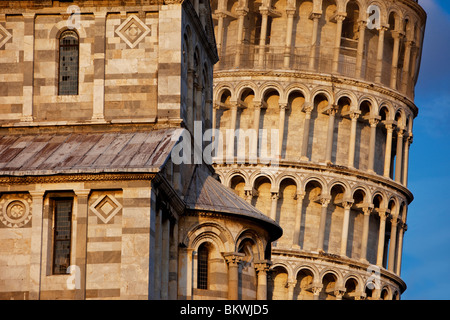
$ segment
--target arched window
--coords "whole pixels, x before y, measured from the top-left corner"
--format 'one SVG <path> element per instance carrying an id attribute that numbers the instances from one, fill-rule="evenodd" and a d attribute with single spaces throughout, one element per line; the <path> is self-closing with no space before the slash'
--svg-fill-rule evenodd
<path id="1" fill-rule="evenodd" d="M 205 243 L 200 246 L 198 250 L 197 271 L 197 288 L 200 289 L 208 289 L 208 266 L 209 252 L 208 245 Z"/>
<path id="2" fill-rule="evenodd" d="M 79 41 L 77 33 L 71 30 L 67 30 L 61 34 L 59 42 L 59 64 L 58 95 L 77 95 L 78 93 L 79 50 Z"/>

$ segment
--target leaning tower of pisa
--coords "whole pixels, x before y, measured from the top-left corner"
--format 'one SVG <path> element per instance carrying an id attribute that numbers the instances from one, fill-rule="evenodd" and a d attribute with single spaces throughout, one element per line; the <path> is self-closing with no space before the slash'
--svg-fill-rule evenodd
<path id="1" fill-rule="evenodd" d="M 217 129 L 214 139 L 219 142 L 213 162 L 222 182 L 281 225 L 284 235 L 272 245 L 272 262 L 268 288 L 268 299 L 398 299 L 407 287 L 401 276 L 402 249 L 407 223 L 407 212 L 414 195 L 407 189 L 409 150 L 413 137 L 413 121 L 419 112 L 414 102 L 414 89 L 420 65 L 426 14 L 416 0 L 212 0 L 211 4 L 215 26 L 216 41 L 220 59 L 214 70 L 214 89 L 213 128 Z"/>

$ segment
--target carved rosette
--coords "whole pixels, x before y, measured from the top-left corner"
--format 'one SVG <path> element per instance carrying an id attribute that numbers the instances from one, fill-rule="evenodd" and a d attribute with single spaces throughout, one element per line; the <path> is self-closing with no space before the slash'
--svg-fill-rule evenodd
<path id="1" fill-rule="evenodd" d="M 32 217 L 31 207 L 32 199 L 29 194 L 4 194 L 0 200 L 0 220 L 4 226 L 12 228 L 19 228 L 24 226 L 28 224 Z"/>

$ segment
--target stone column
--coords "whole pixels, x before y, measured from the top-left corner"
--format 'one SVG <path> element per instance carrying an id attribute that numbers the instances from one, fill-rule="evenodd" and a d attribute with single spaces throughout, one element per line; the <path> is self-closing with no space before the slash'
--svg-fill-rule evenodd
<path id="1" fill-rule="evenodd" d="M 42 250 L 43 248 L 42 243 L 43 221 L 43 199 L 45 192 L 43 191 L 31 191 L 29 192 L 32 197 L 32 205 L 30 209 L 31 210 L 32 220 L 30 251 L 29 284 L 29 300 L 39 300 L 40 296 L 42 257 Z"/>
<path id="2" fill-rule="evenodd" d="M 390 173 L 392 146 L 392 140 L 393 126 L 391 122 L 387 122 L 385 125 L 387 133 L 386 138 L 385 154 L 384 167 L 384 174 L 383 172 L 384 177 L 389 178 L 390 178 Z"/>
<path id="3" fill-rule="evenodd" d="M 293 32 L 292 33 L 293 27 L 293 20 L 295 12 L 295 8 L 287 8 L 286 11 L 287 18 L 286 39 L 284 55 L 284 68 L 287 69 L 290 67 L 291 49 L 292 40 Z"/>
<path id="4" fill-rule="evenodd" d="M 223 254 L 226 261 L 228 265 L 228 300 L 237 300 L 238 298 L 239 271 L 239 264 L 245 255 L 242 253 L 234 252 L 230 252 L 232 253 L 227 253 Z"/>
<path id="5" fill-rule="evenodd" d="M 402 83 L 401 92 L 405 94 L 407 94 L 408 85 L 410 77 L 409 76 L 410 71 L 411 53 L 411 49 L 414 45 L 414 41 L 406 41 L 405 46 L 404 60 L 403 64 L 402 79 Z"/>
<path id="6" fill-rule="evenodd" d="M 327 137 L 326 148 L 325 163 L 332 163 L 331 159 L 333 142 L 333 138 L 335 121 L 336 108 L 333 104 L 327 111 L 327 112 L 329 116 L 328 122 Z"/>
<path id="7" fill-rule="evenodd" d="M 316 61 L 316 50 L 317 44 L 318 28 L 319 20 L 322 14 L 323 13 L 317 12 L 313 12 L 309 15 L 309 19 L 313 20 L 313 30 L 311 40 L 310 59 L 309 64 L 309 68 L 310 70 L 314 70 L 316 66 L 315 59 Z"/>
<path id="8" fill-rule="evenodd" d="M 257 295 L 256 299 L 259 300 L 267 300 L 267 273 L 271 264 L 270 261 L 266 260 L 262 260 L 255 263 L 255 268 L 257 275 Z"/>
<path id="9" fill-rule="evenodd" d="M 161 262 L 162 260 L 162 210 L 158 209 L 156 212 L 155 221 L 155 245 L 154 249 L 155 253 L 154 268 L 154 292 L 153 297 L 156 301 L 161 299 L 161 288 L 162 266 Z"/>
<path id="10" fill-rule="evenodd" d="M 22 14 L 24 18 L 23 52 L 23 101 L 21 121 L 33 121 L 33 104 L 34 72 L 34 43 L 35 37 L 34 33 L 35 27 L 35 13 L 31 13 L 27 12 Z"/>
<path id="11" fill-rule="evenodd" d="M 212 117 L 212 142 L 214 142 L 216 137 L 215 134 L 217 114 L 217 110 L 219 109 L 219 105 L 217 104 L 213 104 Z"/>
<path id="12" fill-rule="evenodd" d="M 287 300 L 294 300 L 294 290 L 295 286 L 297 283 L 297 281 L 288 281 L 286 285 L 287 285 L 288 291 L 288 295 Z"/>
<path id="13" fill-rule="evenodd" d="M 420 51 L 421 51 L 419 46 L 415 45 L 411 47 L 411 56 L 412 54 L 411 64 L 410 73 L 408 81 L 410 86 L 411 94 L 415 84 L 415 78 L 417 74 L 416 72 L 417 64 L 419 63 L 419 59 L 418 59 Z"/>
<path id="14" fill-rule="evenodd" d="M 94 68 L 94 89 L 93 106 L 93 110 L 92 121 L 104 121 L 104 110 L 105 98 L 104 94 L 105 88 L 105 52 L 106 44 L 105 46 L 106 38 L 106 20 L 107 12 L 95 12 L 95 34 L 93 50 L 94 50 L 94 58 L 93 62 Z"/>
<path id="15" fill-rule="evenodd" d="M 374 159 L 375 155 L 376 139 L 376 131 L 379 120 L 378 118 L 372 118 L 369 120 L 370 126 L 370 132 L 369 151 L 368 172 L 371 173 L 375 173 L 374 170 Z"/>
<path id="16" fill-rule="evenodd" d="M 266 45 L 267 29 L 267 23 L 268 19 L 269 11 L 267 7 L 263 7 L 261 6 L 259 10 L 261 14 L 261 28 L 260 35 L 259 48 L 258 63 L 258 67 L 263 68 L 264 66 L 265 49 Z"/>
<path id="17" fill-rule="evenodd" d="M 360 111 L 353 111 L 350 113 L 351 123 L 350 141 L 349 145 L 348 162 L 348 167 L 350 168 L 354 168 L 355 149 L 356 141 L 356 137 L 357 121 L 360 115 Z"/>
<path id="18" fill-rule="evenodd" d="M 346 291 L 345 288 L 340 288 L 342 289 L 338 289 L 334 291 L 334 293 L 336 300 L 342 300 L 342 298 Z"/>
<path id="19" fill-rule="evenodd" d="M 359 21 L 359 36 L 357 48 L 356 65 L 356 72 L 355 76 L 358 78 L 362 78 L 362 66 L 364 51 L 365 35 L 365 31 L 367 23 L 367 21 Z"/>
<path id="20" fill-rule="evenodd" d="M 404 232 L 408 231 L 407 230 L 407 225 L 406 223 L 402 223 L 399 232 L 399 236 L 397 250 L 397 262 L 396 269 L 395 273 L 399 276 L 401 276 L 401 268 L 402 256 L 403 242 Z"/>
<path id="21" fill-rule="evenodd" d="M 217 51 L 219 55 L 220 58 L 222 54 L 221 53 L 223 41 L 223 22 L 227 15 L 225 13 L 221 12 L 217 12 L 216 15 L 218 20 L 217 33 L 217 41 L 216 39 L 217 45 Z"/>
<path id="22" fill-rule="evenodd" d="M 319 252 L 323 251 L 324 242 L 325 234 L 326 219 L 327 215 L 328 205 L 330 203 L 331 197 L 329 196 L 323 196 L 320 201 L 321 201 L 322 207 L 319 227 L 318 238 L 317 251 Z"/>
<path id="23" fill-rule="evenodd" d="M 377 54 L 377 61 L 375 75 L 375 82 L 377 83 L 381 83 L 382 78 L 383 60 L 384 42 L 384 38 L 385 32 L 388 28 L 384 26 L 382 26 L 378 29 L 379 31 L 378 41 Z"/>
<path id="24" fill-rule="evenodd" d="M 170 252 L 169 242 L 170 240 L 170 220 L 166 218 L 163 221 L 161 227 L 162 231 L 161 266 L 162 264 L 161 273 L 161 300 L 168 300 L 169 296 L 169 274 Z"/>
<path id="25" fill-rule="evenodd" d="M 349 222 L 351 206 L 353 205 L 353 202 L 349 201 L 345 201 L 343 202 L 344 210 L 344 215 L 342 231 L 341 236 L 341 244 L 340 255 L 344 257 L 348 256 L 347 255 L 347 250 L 348 234 Z"/>
<path id="26" fill-rule="evenodd" d="M 408 183 L 408 177 L 409 157 L 409 151 L 410 145 L 412 142 L 412 137 L 413 139 L 412 133 L 409 133 L 406 138 L 405 141 L 404 147 L 403 166 L 403 181 L 402 181 L 404 186 L 407 187 Z"/>
<path id="27" fill-rule="evenodd" d="M 235 135 L 237 116 L 237 104 L 233 104 L 230 108 L 231 113 L 230 126 L 229 130 L 227 130 L 228 134 L 227 135 L 227 147 L 226 145 L 227 153 L 227 163 L 229 163 L 234 162 L 235 152 L 235 140 L 234 142 Z"/>
<path id="28" fill-rule="evenodd" d="M 293 246 L 297 248 L 300 248 L 300 238 L 301 220 L 303 204 L 303 200 L 305 195 L 305 193 L 297 193 L 295 197 L 297 201 L 296 213 L 295 218 L 295 222 L 293 238 Z"/>
<path id="29" fill-rule="evenodd" d="M 392 36 L 394 39 L 393 55 L 392 60 L 392 65 L 390 82 L 390 86 L 392 89 L 396 89 L 397 85 L 398 62 L 399 56 L 400 40 L 401 40 L 403 36 L 403 32 L 399 31 L 392 31 Z"/>
<path id="30" fill-rule="evenodd" d="M 392 272 L 394 272 L 395 261 L 396 249 L 396 239 L 397 231 L 398 217 L 399 216 L 395 215 L 391 218 L 391 229 L 390 238 L 389 249 L 388 266 L 388 270 Z"/>
<path id="31" fill-rule="evenodd" d="M 191 248 L 184 248 L 179 248 L 178 271 L 178 287 L 177 298 L 181 300 L 190 300 L 192 297 L 192 290 L 193 286 L 192 281 L 193 265 L 193 261 L 192 257 L 193 249 Z"/>
<path id="32" fill-rule="evenodd" d="M 76 244 L 75 265 L 80 268 L 80 289 L 76 291 L 75 295 L 76 299 L 83 300 L 86 298 L 86 278 L 87 256 L 87 239 L 88 217 L 88 198 L 90 191 L 89 189 L 83 189 L 79 190 L 74 190 L 77 197 L 76 227 Z"/>
<path id="33" fill-rule="evenodd" d="M 313 300 L 319 300 L 320 296 L 320 294 L 322 291 L 323 286 L 322 284 L 318 285 L 319 284 L 312 286 L 313 296 Z"/>
<path id="34" fill-rule="evenodd" d="M 262 104 L 260 103 L 254 103 L 254 112 L 253 129 L 255 133 L 254 135 L 254 139 L 250 139 L 253 141 L 252 142 L 250 153 L 250 160 L 256 161 L 258 157 L 257 148 L 258 150 L 258 140 L 259 132 L 260 114 L 262 106 Z"/>
<path id="35" fill-rule="evenodd" d="M 278 145 L 279 143 L 278 150 L 277 149 L 279 158 L 283 157 L 282 156 L 282 150 L 284 137 L 285 121 L 285 117 L 287 106 L 287 104 L 280 104 L 279 106 L 280 110 L 279 119 L 279 138 Z"/>
<path id="36" fill-rule="evenodd" d="M 402 169 L 403 141 L 404 129 L 400 126 L 397 131 L 397 144 L 396 153 L 395 174 L 395 181 L 399 183 L 402 183 Z"/>
<path id="37" fill-rule="evenodd" d="M 306 113 L 304 122 L 304 126 L 302 143 L 301 156 L 300 160 L 307 161 L 309 160 L 307 153 L 309 141 L 309 134 L 311 117 L 311 113 L 313 109 L 313 104 L 309 102 L 307 104 L 306 101 L 303 107 L 303 111 Z"/>
<path id="38" fill-rule="evenodd" d="M 277 207 L 279 196 L 278 192 L 271 192 L 271 205 L 270 218 L 275 221 L 276 219 L 276 215 Z"/>
<path id="39" fill-rule="evenodd" d="M 335 43 L 333 57 L 332 69 L 332 73 L 336 73 L 338 72 L 339 62 L 339 57 L 341 44 L 342 30 L 342 24 L 346 17 L 346 13 L 339 13 L 341 14 L 336 14 L 334 18 L 336 21 L 336 26 Z"/>
<path id="40" fill-rule="evenodd" d="M 380 219 L 379 233 L 378 240 L 377 260 L 376 265 L 380 267 L 383 267 L 384 248 L 385 242 L 385 232 L 386 214 L 386 210 L 380 209 L 378 212 Z"/>
<path id="41" fill-rule="evenodd" d="M 373 208 L 368 206 L 363 208 L 364 217 L 363 226 L 362 240 L 361 247 L 361 255 L 360 260 L 364 263 L 368 263 L 367 258 L 367 248 L 368 242 L 369 230 L 370 216 L 373 209 Z"/>
<path id="42" fill-rule="evenodd" d="M 244 8 L 238 8 L 237 7 L 236 12 L 238 16 L 238 27 L 236 49 L 235 62 L 235 66 L 237 69 L 240 65 L 240 59 L 242 48 L 243 31 L 244 23 L 244 19 L 248 12 L 248 9 Z"/>
<path id="43" fill-rule="evenodd" d="M 170 259 L 169 264 L 169 288 L 168 299 L 173 300 L 177 300 L 177 286 L 179 276 L 178 271 L 178 248 L 179 244 L 178 237 L 178 223 L 175 221 L 172 225 L 172 234 L 170 239 L 169 252 Z"/>

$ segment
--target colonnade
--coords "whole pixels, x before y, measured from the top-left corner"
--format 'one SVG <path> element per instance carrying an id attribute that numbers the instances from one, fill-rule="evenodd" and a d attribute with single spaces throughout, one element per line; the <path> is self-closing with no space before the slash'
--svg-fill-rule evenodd
<path id="1" fill-rule="evenodd" d="M 370 174 L 377 174 L 374 167 L 375 163 L 377 130 L 386 130 L 386 140 L 378 142 L 384 145 L 384 158 L 383 171 L 378 173 L 386 178 L 391 179 L 407 187 L 408 176 L 409 150 L 413 137 L 410 125 L 402 120 L 382 119 L 381 115 L 370 114 L 369 118 L 361 116 L 361 110 L 356 106 L 352 106 L 347 114 L 340 115 L 351 119 L 350 137 L 348 143 L 348 158 L 347 163 L 338 163 L 351 169 L 355 169 L 355 157 L 357 126 L 357 121 L 364 121 L 370 128 L 369 150 L 367 161 L 368 165 L 366 171 Z M 238 145 L 236 149 L 233 141 L 237 132 L 249 136 L 249 152 L 247 161 L 254 163 L 258 158 L 258 148 L 262 147 L 259 135 L 260 129 L 265 129 L 260 127 L 261 109 L 267 108 L 266 101 L 258 102 L 253 100 L 253 125 L 245 129 L 237 127 L 237 116 L 239 111 L 248 108 L 240 102 L 227 105 L 215 102 L 213 110 L 213 130 L 216 130 L 218 109 L 230 110 L 230 124 L 228 128 L 219 127 L 223 132 L 232 133 L 221 138 L 226 139 L 226 163 L 233 163 L 237 161 L 238 150 L 242 151 L 242 145 Z M 320 112 L 328 116 L 325 153 L 323 157 L 323 164 L 335 164 L 332 160 L 333 141 L 335 140 L 336 128 L 336 116 L 339 111 L 339 104 L 333 103 Z M 305 162 L 312 161 L 308 155 L 311 137 L 311 114 L 314 109 L 314 102 L 305 102 L 302 107 L 304 114 L 303 132 L 299 160 Z M 286 111 L 291 106 L 286 103 L 279 103 L 278 140 L 271 142 L 277 144 L 276 154 L 271 154 L 272 159 L 282 160 L 283 141 L 287 138 L 284 136 L 286 121 Z M 224 161 L 219 157 L 214 158 L 216 162 Z M 391 161 L 395 155 L 395 162 Z M 401 117 L 398 111 L 397 116 Z"/>
<path id="2" fill-rule="evenodd" d="M 260 17 L 257 21 L 258 25 L 245 26 L 244 21 L 251 11 L 250 1 L 244 1 L 230 11 L 231 7 L 227 0 L 212 1 L 213 17 L 217 22 L 216 41 L 219 54 L 222 59 L 216 67 L 216 71 L 230 69 L 269 69 L 268 59 L 277 59 L 276 69 L 317 71 L 359 78 L 378 83 L 411 96 L 416 78 L 421 43 L 423 36 L 419 25 L 413 25 L 410 17 L 399 16 L 399 10 L 391 8 L 389 12 L 382 8 L 380 20 L 376 27 L 368 26 L 367 4 L 362 4 L 358 1 L 351 1 L 345 4 L 341 1 L 329 1 L 328 5 L 337 5 L 333 16 L 325 16 L 325 1 L 310 1 L 312 10 L 308 17 L 312 22 L 311 31 L 304 31 L 301 27 L 294 30 L 294 23 L 299 17 L 299 7 L 302 3 L 278 1 L 274 5 L 269 1 L 263 1 L 254 13 Z M 341 56 L 346 54 L 342 42 L 344 38 L 343 24 L 346 20 L 352 23 L 357 30 L 356 50 L 352 49 L 355 58 L 351 65 L 342 65 L 350 63 Z M 279 32 L 284 32 L 284 48 L 276 48 L 277 52 L 270 57 L 270 49 L 276 47 L 270 40 L 271 20 L 282 18 L 285 26 Z M 335 34 L 333 45 L 326 49 L 320 40 L 322 21 L 325 17 L 328 23 L 334 23 Z M 368 47 L 367 32 L 378 37 L 377 44 L 370 48 L 371 52 L 375 52 L 375 64 L 369 68 Z M 259 39 L 255 38 L 256 44 L 244 38 L 245 28 L 259 29 Z M 225 30 L 230 22 L 237 19 L 236 36 L 233 40 L 225 38 L 230 31 Z M 297 32 L 309 32 L 309 42 L 301 43 L 293 41 Z M 306 57 L 299 66 L 294 52 L 298 49 L 305 50 L 301 55 Z M 253 60 L 247 65 L 242 61 L 246 45 L 251 51 L 245 54 L 245 59 Z M 386 50 L 393 50 L 388 54 L 386 58 Z M 323 66 L 318 62 L 323 60 Z"/>

